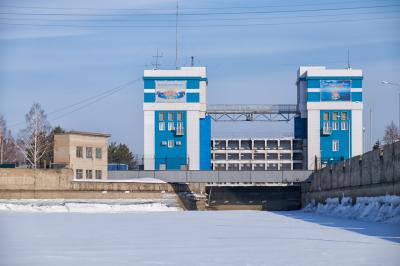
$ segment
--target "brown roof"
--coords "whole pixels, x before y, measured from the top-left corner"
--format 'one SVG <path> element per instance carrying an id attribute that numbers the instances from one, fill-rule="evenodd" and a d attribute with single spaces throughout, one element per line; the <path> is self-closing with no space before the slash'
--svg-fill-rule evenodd
<path id="1" fill-rule="evenodd" d="M 90 132 L 74 131 L 70 131 L 68 132 L 57 134 L 55 135 L 78 135 L 91 136 L 104 137 L 108 138 L 111 137 L 111 134 L 100 133 Z"/>

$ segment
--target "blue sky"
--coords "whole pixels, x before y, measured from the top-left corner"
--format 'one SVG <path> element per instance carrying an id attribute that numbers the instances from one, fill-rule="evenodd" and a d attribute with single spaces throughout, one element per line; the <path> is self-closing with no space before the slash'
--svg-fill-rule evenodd
<path id="1" fill-rule="evenodd" d="M 175 56 L 175 15 L 158 15 L 173 12 L 177 1 L 121 1 L 54 1 L 0 1 L 0 113 L 5 116 L 14 133 L 23 127 L 24 116 L 34 102 L 39 102 L 49 115 L 48 119 L 53 126 L 60 125 L 67 129 L 94 131 L 111 133 L 113 141 L 127 143 L 135 153 L 141 154 L 143 147 L 143 120 L 142 115 L 143 85 L 140 81 L 88 106 L 83 103 L 67 108 L 63 108 L 97 95 L 119 85 L 141 77 L 145 68 L 151 68 L 157 48 L 162 53 L 161 68 L 174 68 Z M 196 65 L 207 66 L 209 79 L 208 103 L 264 103 L 279 104 L 296 102 L 296 75 L 299 65 L 324 65 L 331 68 L 347 67 L 347 49 L 350 49 L 351 67 L 364 70 L 364 98 L 366 138 L 369 147 L 369 109 L 372 108 L 372 140 L 382 138 L 384 127 L 392 121 L 398 122 L 398 95 L 396 89 L 380 83 L 383 79 L 400 83 L 400 1 L 371 0 L 357 1 L 308 1 L 304 0 L 284 1 L 182 1 L 178 3 L 183 14 L 202 13 L 198 15 L 182 15 L 179 19 L 179 65 L 190 65 L 190 56 L 194 56 Z M 233 123 L 217 124 L 213 123 L 213 136 L 286 136 L 293 131 L 293 123 Z M 224 14 L 220 13 L 245 13 L 241 14 Z"/>

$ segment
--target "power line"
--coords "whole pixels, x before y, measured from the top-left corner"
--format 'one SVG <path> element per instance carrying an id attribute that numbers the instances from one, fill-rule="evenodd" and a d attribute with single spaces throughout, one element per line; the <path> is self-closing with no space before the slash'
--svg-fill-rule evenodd
<path id="1" fill-rule="evenodd" d="M 330 8 L 308 9 L 281 10 L 255 11 L 228 12 L 217 12 L 209 13 L 211 12 L 188 13 L 180 13 L 179 16 L 190 16 L 213 15 L 231 15 L 254 14 L 269 14 L 286 13 L 309 12 L 334 11 L 346 10 L 369 9 L 377 8 L 396 7 L 400 6 L 400 4 L 392 4 L 388 5 L 363 6 L 353 7 Z M 0 15 L 12 15 L 35 16 L 97 16 L 105 16 L 109 17 L 122 16 L 175 16 L 175 13 L 149 13 L 127 14 L 95 14 L 73 13 L 28 13 L 6 12 L 0 12 Z"/>
<path id="2" fill-rule="evenodd" d="M 51 115 L 62 112 L 62 111 L 70 109 L 73 107 L 78 106 L 84 104 L 84 105 L 77 108 L 73 110 L 60 115 L 60 116 L 50 119 L 47 120 L 49 121 L 53 121 L 68 115 L 77 111 L 81 110 L 90 106 L 100 101 L 101 100 L 114 94 L 141 80 L 141 78 L 137 78 L 137 79 L 129 81 L 111 89 L 105 91 L 101 93 L 84 99 L 72 104 L 59 108 L 48 113 L 47 114 L 47 115 Z M 14 127 L 25 123 L 25 121 L 21 121 L 21 122 L 16 123 L 9 126 L 9 128 L 13 128 Z"/>
<path id="3" fill-rule="evenodd" d="M 211 21 L 239 21 L 243 20 L 247 21 L 252 20 L 259 20 L 282 19 L 307 18 L 310 17 L 314 18 L 321 17 L 333 17 L 348 16 L 361 15 L 378 14 L 399 13 L 400 10 L 379 10 L 381 11 L 355 12 L 350 13 L 328 14 L 322 14 L 300 15 L 289 16 L 269 17 L 252 17 L 224 18 L 218 18 L 196 19 L 190 18 L 189 20 L 185 19 L 179 21 L 186 22 Z M 0 20 L 29 21 L 37 21 L 60 22 L 117 22 L 172 22 L 170 23 L 177 21 L 174 19 L 159 19 L 155 20 L 151 18 L 147 19 L 137 19 L 133 18 L 119 19 L 60 19 L 31 18 L 21 18 L 9 17 L 5 18 L 0 17 Z"/>
<path id="4" fill-rule="evenodd" d="M 355 19 L 326 20 L 300 21 L 288 22 L 266 23 L 235 24 L 218 24 L 196 25 L 179 25 L 178 28 L 188 28 L 186 29 L 195 28 L 224 28 L 243 27 L 266 26 L 291 25 L 311 24 L 318 23 L 328 23 L 341 22 L 339 23 L 349 22 L 370 21 L 377 20 L 400 19 L 400 17 L 379 17 L 375 18 Z M 175 29 L 175 26 L 159 25 L 83 25 L 61 24 L 36 24 L 14 23 L 0 22 L 0 25 L 19 26 L 47 27 L 58 27 L 75 28 L 98 29 L 149 29 L 155 29 L 164 28 Z"/>
<path id="5" fill-rule="evenodd" d="M 316 3 L 289 4 L 281 5 L 272 5 L 250 6 L 239 6 L 217 7 L 193 7 L 181 8 L 181 10 L 217 10 L 221 9 L 225 10 L 230 9 L 258 9 L 263 8 L 286 7 L 290 7 L 313 6 L 323 5 L 342 4 L 366 2 L 381 2 L 385 0 L 366 0 L 362 1 L 358 0 L 353 1 L 335 1 L 327 2 L 327 1 Z M 27 6 L 5 5 L 0 5 L 0 7 L 20 9 L 33 9 L 56 10 L 82 10 L 105 11 L 158 11 L 175 11 L 175 8 L 104 8 L 82 7 L 58 7 L 36 6 Z"/>

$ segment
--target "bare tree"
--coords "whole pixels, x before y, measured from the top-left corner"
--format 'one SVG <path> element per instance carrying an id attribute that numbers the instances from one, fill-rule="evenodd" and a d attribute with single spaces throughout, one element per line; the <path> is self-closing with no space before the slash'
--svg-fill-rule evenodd
<path id="1" fill-rule="evenodd" d="M 47 120 L 46 115 L 44 111 L 38 103 L 34 103 L 29 112 L 27 113 L 25 118 L 26 122 L 26 128 L 21 131 L 18 139 L 16 143 L 17 147 L 24 156 L 28 164 L 33 168 L 37 168 L 41 160 L 45 155 L 48 151 L 52 144 L 48 141 L 48 137 L 50 130 L 50 126 Z"/>
<path id="2" fill-rule="evenodd" d="M 3 164 L 4 160 L 4 146 L 5 142 L 6 128 L 6 122 L 3 116 L 4 115 L 0 115 L 0 164 Z"/>
<path id="3" fill-rule="evenodd" d="M 394 123 L 392 120 L 391 124 L 386 127 L 383 140 L 385 143 L 386 144 L 391 144 L 395 142 L 400 140 L 400 132 L 398 128 Z"/>

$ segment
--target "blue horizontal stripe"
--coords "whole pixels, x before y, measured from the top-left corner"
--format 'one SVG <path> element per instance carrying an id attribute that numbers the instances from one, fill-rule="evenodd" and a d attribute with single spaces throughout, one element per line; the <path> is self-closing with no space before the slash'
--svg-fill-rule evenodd
<path id="1" fill-rule="evenodd" d="M 155 93 L 144 93 L 144 102 L 155 102 Z"/>
<path id="2" fill-rule="evenodd" d="M 308 92 L 307 95 L 307 101 L 310 102 L 320 102 L 320 92 Z"/>
<path id="3" fill-rule="evenodd" d="M 188 93 L 186 96 L 186 101 L 189 103 L 198 103 L 200 101 L 199 97 L 199 93 Z"/>
<path id="4" fill-rule="evenodd" d="M 308 76 L 307 75 L 306 80 L 363 80 L 363 77 L 361 76 L 336 76 L 328 77 L 312 76 Z"/>
<path id="5" fill-rule="evenodd" d="M 352 101 L 355 102 L 362 102 L 362 92 L 352 92 L 351 95 Z"/>

